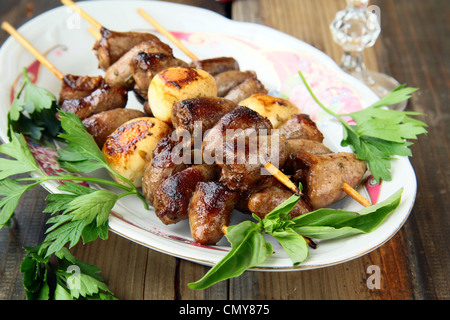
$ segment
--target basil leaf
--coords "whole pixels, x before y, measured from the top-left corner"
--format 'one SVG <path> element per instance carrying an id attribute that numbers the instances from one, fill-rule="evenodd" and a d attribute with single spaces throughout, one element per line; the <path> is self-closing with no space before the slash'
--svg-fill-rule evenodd
<path id="1" fill-rule="evenodd" d="M 295 224 L 292 228 L 298 233 L 304 236 L 319 239 L 328 239 L 337 238 L 362 233 L 369 233 L 381 224 L 389 214 L 395 210 L 400 203 L 403 190 L 402 188 L 385 200 L 375 205 L 361 209 L 359 213 L 335 209 L 320 209 L 304 215 L 291 219 Z"/>
<path id="2" fill-rule="evenodd" d="M 245 270 L 261 263 L 269 256 L 273 253 L 272 245 L 268 243 L 260 232 L 261 224 L 249 221 L 245 221 L 237 225 L 228 227 L 226 238 L 230 241 L 232 249 L 228 253 L 222 260 L 208 271 L 200 280 L 188 284 L 189 288 L 196 290 L 204 289 L 218 282 L 234 277 L 240 276 Z"/>
<path id="3" fill-rule="evenodd" d="M 361 231 L 357 229 L 350 227 L 343 227 L 339 228 L 324 226 L 302 226 L 297 228 L 296 226 L 295 231 L 302 235 L 306 237 L 322 240 L 331 239 L 336 239 L 350 236 L 361 233 Z"/>
<path id="4" fill-rule="evenodd" d="M 281 231 L 276 231 L 270 234 L 272 236 L 278 241 L 289 256 L 292 261 L 294 266 L 298 265 L 304 261 L 309 256 L 309 252 L 308 245 L 303 237 L 297 233 L 292 229 L 289 228 Z"/>
<path id="5" fill-rule="evenodd" d="M 289 213 L 294 207 L 300 199 L 300 196 L 293 195 L 281 204 L 275 208 L 262 219 L 262 220 L 257 216 L 253 214 L 254 218 L 262 222 L 263 228 L 264 233 L 271 234 L 276 231 L 284 230 L 293 224 L 290 219 Z"/>

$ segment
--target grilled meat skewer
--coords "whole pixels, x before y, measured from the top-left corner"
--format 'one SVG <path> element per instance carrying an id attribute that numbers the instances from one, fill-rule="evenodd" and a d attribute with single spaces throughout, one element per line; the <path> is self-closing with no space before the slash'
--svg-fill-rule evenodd
<path id="1" fill-rule="evenodd" d="M 181 171 L 190 166 L 190 162 L 182 160 L 184 159 L 183 149 L 178 152 L 177 153 L 176 148 L 181 141 L 170 134 L 162 138 L 157 144 L 152 154 L 152 157 L 145 169 L 142 184 L 142 188 L 144 196 L 148 204 L 153 205 L 155 193 L 158 187 L 169 177 Z M 173 157 L 178 156 L 179 162 Z"/>
<path id="2" fill-rule="evenodd" d="M 127 102 L 127 91 L 122 87 L 116 86 L 112 86 L 105 84 L 95 90 L 89 95 L 81 99 L 64 100 L 60 106 L 63 111 L 74 113 L 82 120 L 91 116 L 94 114 L 104 111 L 119 108 L 124 108 Z"/>
<path id="3" fill-rule="evenodd" d="M 95 42 L 93 49 L 98 60 L 99 68 L 105 71 L 117 61 L 133 47 L 145 41 L 159 41 L 158 37 L 150 33 L 144 32 L 120 32 L 112 31 L 103 27 L 100 30 L 101 38 Z"/>
<path id="4" fill-rule="evenodd" d="M 232 70 L 240 70 L 239 63 L 234 58 L 230 57 L 218 57 L 214 58 L 199 60 L 194 60 L 188 65 L 193 68 L 200 69 L 204 70 L 209 73 L 213 76 L 215 76 L 221 73 Z"/>
<path id="5" fill-rule="evenodd" d="M 122 87 L 115 87 L 104 84 L 101 77 L 76 76 L 72 75 L 65 75 L 60 71 L 27 40 L 21 35 L 8 23 L 4 22 L 1 27 L 13 36 L 58 78 L 62 82 L 61 95 L 59 98 L 61 108 L 65 111 L 74 112 L 83 119 L 95 113 L 114 108 L 125 107 L 127 100 L 127 94 Z"/>

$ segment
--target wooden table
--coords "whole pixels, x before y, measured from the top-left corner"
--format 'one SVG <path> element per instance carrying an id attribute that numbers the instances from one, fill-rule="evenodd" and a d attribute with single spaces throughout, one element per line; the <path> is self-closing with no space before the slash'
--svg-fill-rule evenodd
<path id="1" fill-rule="evenodd" d="M 78 259 L 99 266 L 102 275 L 111 289 L 119 299 L 149 300 L 154 299 L 233 300 L 242 299 L 261 300 L 327 299 L 374 300 L 387 299 L 410 300 L 445 300 L 450 298 L 450 248 L 449 190 L 450 172 L 448 162 L 450 153 L 449 44 L 450 25 L 448 21 L 450 6 L 448 0 L 376 0 L 371 3 L 381 7 L 382 32 L 374 47 L 365 51 L 367 68 L 389 74 L 401 82 L 421 89 L 411 99 L 406 109 L 426 113 L 421 119 L 428 123 L 428 135 L 420 137 L 412 148 L 413 156 L 411 160 L 417 176 L 418 190 L 415 205 L 407 222 L 393 238 L 380 248 L 364 256 L 349 262 L 317 270 L 294 272 L 246 272 L 240 277 L 224 282 L 202 291 L 191 291 L 186 284 L 198 279 L 208 271 L 207 267 L 160 253 L 131 242 L 111 233 L 106 241 L 99 240 L 85 245 L 78 245 L 71 251 Z M 236 20 L 254 22 L 272 27 L 309 43 L 338 61 L 343 51 L 332 41 L 329 25 L 337 11 L 345 7 L 345 0 L 240 0 L 232 2 L 221 2 L 209 0 L 180 0 L 171 2 L 185 3 L 210 9 Z M 0 229 L 0 300 L 17 300 L 25 298 L 19 267 L 24 255 L 23 246 L 35 246 L 43 240 L 47 216 L 41 213 L 45 206 L 46 190 L 35 187 L 20 203 L 17 209 L 15 227 Z M 0 18 L 18 27 L 39 14 L 61 4 L 56 0 L 26 1 L 2 0 L 0 7 Z M 369 289 L 366 282 L 370 274 L 366 272 L 370 265 L 379 266 L 381 273 L 381 288 Z M 3 30 L 0 34 L 0 44 L 8 37 Z"/>

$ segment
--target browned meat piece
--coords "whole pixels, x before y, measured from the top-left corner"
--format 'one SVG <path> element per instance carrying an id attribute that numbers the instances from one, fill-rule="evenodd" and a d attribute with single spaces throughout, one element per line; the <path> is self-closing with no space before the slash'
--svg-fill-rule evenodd
<path id="1" fill-rule="evenodd" d="M 89 95 L 98 88 L 104 84 L 104 79 L 100 76 L 96 76 L 92 77 L 88 76 L 69 75 L 64 76 L 62 83 L 61 91 L 59 96 L 58 105 L 62 104 L 64 100 L 68 100 L 81 99 Z"/>
<path id="2" fill-rule="evenodd" d="M 239 70 L 239 64 L 234 58 L 230 57 L 220 57 L 216 58 L 192 61 L 190 64 L 191 67 L 204 70 L 213 76 L 226 71 L 233 70 Z"/>
<path id="3" fill-rule="evenodd" d="M 289 175 L 294 174 L 298 166 L 297 162 L 298 162 L 297 154 L 301 153 L 322 154 L 329 154 L 333 152 L 322 143 L 318 141 L 313 140 L 301 139 L 289 139 L 285 141 L 288 143 L 289 152 L 289 156 L 283 166 L 282 171 Z"/>
<path id="4" fill-rule="evenodd" d="M 147 99 L 149 85 L 154 76 L 161 71 L 171 67 L 187 67 L 188 63 L 176 58 L 171 54 L 169 55 L 163 52 L 162 53 L 156 52 L 140 52 L 132 58 L 132 75 L 135 82 L 134 90 L 145 99 Z"/>
<path id="5" fill-rule="evenodd" d="M 112 86 L 105 84 L 93 92 L 88 96 L 81 99 L 66 100 L 61 104 L 61 109 L 66 112 L 70 112 L 74 113 L 82 120 L 89 117 L 94 114 L 113 109 L 126 107 L 127 99 L 127 92 L 124 88 L 116 86 Z"/>
<path id="6" fill-rule="evenodd" d="M 203 153 L 215 157 L 215 150 L 224 150 L 223 146 L 226 141 L 226 136 L 227 130 L 234 130 L 235 133 L 239 130 L 248 130 L 246 129 L 255 130 L 256 135 L 261 130 L 269 131 L 273 128 L 269 120 L 253 110 L 243 106 L 240 106 L 222 117 L 204 137 L 202 148 L 203 148 Z M 224 154 L 218 154 L 219 158 Z"/>
<path id="7" fill-rule="evenodd" d="M 299 152 L 303 152 L 317 154 L 323 154 L 332 153 L 332 151 L 322 143 L 318 141 L 314 140 L 310 140 L 298 138 L 299 139 L 288 139 L 287 142 L 289 146 L 289 149 L 291 154 L 295 154 Z"/>
<path id="8" fill-rule="evenodd" d="M 150 40 L 160 40 L 154 35 L 149 33 L 137 32 L 117 32 L 102 28 L 100 31 L 102 38 L 94 43 L 93 51 L 94 49 L 99 62 L 99 68 L 106 70 L 121 57 L 133 47 L 140 43 Z"/>
<path id="9" fill-rule="evenodd" d="M 87 118 L 82 121 L 86 129 L 94 138 L 98 146 L 102 148 L 108 136 L 116 129 L 121 125 L 127 121 L 136 118 L 145 116 L 145 113 L 141 111 L 133 109 L 121 108 L 116 109 L 108 110 L 93 115 Z"/>
<path id="10" fill-rule="evenodd" d="M 253 77 L 249 77 L 241 83 L 230 90 L 224 97 L 237 103 L 238 103 L 251 96 L 252 94 L 259 93 L 267 94 L 268 90 L 264 86 L 258 79 Z"/>
<path id="11" fill-rule="evenodd" d="M 248 202 L 251 196 L 255 193 L 259 192 L 268 187 L 274 186 L 278 187 L 282 186 L 283 188 L 283 184 L 279 181 L 272 175 L 269 175 L 262 179 L 256 184 L 247 190 L 243 192 L 240 192 L 240 197 L 236 207 L 237 210 L 243 212 L 241 213 L 246 213 L 251 214 L 251 212 L 248 207 Z"/>
<path id="12" fill-rule="evenodd" d="M 191 200 L 188 213 L 191 233 L 195 241 L 201 244 L 208 245 L 215 245 L 223 236 L 222 227 L 229 225 L 231 215 L 239 197 L 238 193 L 231 191 L 223 185 L 215 181 L 203 182 L 198 183 Z"/>
<path id="13" fill-rule="evenodd" d="M 148 102 L 148 100 L 144 102 L 143 106 L 144 112 L 145 112 L 147 116 L 152 117 L 153 117 L 153 114 L 151 110 L 150 106 Z"/>
<path id="14" fill-rule="evenodd" d="M 339 153 L 323 154 L 298 153 L 296 158 L 298 167 L 296 173 L 293 177 L 294 180 L 302 182 L 307 199 L 314 210 L 328 206 L 342 199 L 347 195 L 343 190 L 343 184 L 344 182 L 355 188 L 360 182 L 366 171 L 366 165 L 364 161 L 357 159 L 355 154 L 344 152 Z"/>
<path id="15" fill-rule="evenodd" d="M 304 139 L 313 140 L 321 142 L 323 141 L 324 137 L 323 135 L 317 127 L 316 123 L 310 119 L 309 115 L 305 114 L 296 114 L 289 120 L 280 128 L 280 135 L 284 135 L 288 139 L 295 139 L 299 138 Z"/>
<path id="16" fill-rule="evenodd" d="M 247 205 L 249 211 L 255 214 L 262 219 L 269 213 L 279 205 L 281 204 L 293 195 L 292 191 L 283 186 L 268 186 L 259 191 L 252 194 L 249 198 Z M 294 207 L 289 214 L 290 214 L 292 219 L 293 218 L 305 213 L 313 211 L 311 207 L 304 199 L 301 199 Z"/>
<path id="17" fill-rule="evenodd" d="M 173 157 L 178 156 L 178 159 L 183 159 L 182 149 L 180 153 L 176 153 L 175 147 L 181 142 L 177 139 L 173 139 L 172 135 L 167 135 L 158 142 L 153 152 L 152 157 L 149 163 L 145 168 L 142 183 L 142 188 L 144 196 L 148 204 L 153 205 L 154 197 L 156 189 L 160 186 L 162 182 L 170 176 L 187 168 L 190 162 L 191 161 L 178 161 Z"/>
<path id="18" fill-rule="evenodd" d="M 133 68 L 133 58 L 142 53 L 157 55 L 161 57 L 172 57 L 172 49 L 166 44 L 156 39 L 138 43 L 123 55 L 113 64 L 106 70 L 105 79 L 106 83 L 124 87 L 130 90 L 134 87 Z"/>
<path id="19" fill-rule="evenodd" d="M 253 71 L 248 71 L 230 70 L 218 74 L 214 76 L 218 89 L 218 93 L 216 94 L 220 97 L 223 97 L 233 88 L 245 81 L 246 79 L 251 77 L 256 78 L 256 73 Z"/>
<path id="20" fill-rule="evenodd" d="M 232 146 L 227 144 L 225 150 L 225 163 L 221 165 L 222 169 L 221 174 L 220 181 L 232 190 L 236 190 L 245 191 L 251 188 L 268 174 L 263 168 L 265 163 L 270 162 L 277 167 L 282 167 L 288 156 L 285 139 L 270 135 L 263 137 L 259 136 L 253 143 L 251 138 L 248 143 L 243 147 L 239 147 L 239 142 Z M 231 164 L 229 159 L 232 159 Z"/>
<path id="21" fill-rule="evenodd" d="M 219 121 L 222 116 L 238 107 L 236 103 L 226 99 L 217 97 L 201 97 L 184 100 L 174 103 L 172 114 L 172 123 L 175 128 L 187 130 L 191 135 L 194 131 L 194 126 L 195 122 L 201 122 L 202 132 L 202 138 L 204 132 L 214 126 Z"/>
<path id="22" fill-rule="evenodd" d="M 288 155 L 288 149 L 284 138 L 276 135 L 271 135 L 272 126 L 269 120 L 258 113 L 246 107 L 241 106 L 223 116 L 216 124 L 206 135 L 203 142 L 203 153 L 205 162 L 210 164 L 211 159 L 222 168 L 220 181 L 230 189 L 235 190 L 246 191 L 261 180 L 265 176 L 264 170 L 261 170 L 266 162 L 270 162 L 276 166 L 282 166 Z"/>
<path id="23" fill-rule="evenodd" d="M 218 167 L 214 165 L 194 165 L 166 178 L 156 190 L 153 203 L 156 215 L 165 224 L 173 224 L 188 218 L 188 211 L 191 198 L 193 193 L 199 182 L 205 182 L 217 180 L 218 175 Z"/>

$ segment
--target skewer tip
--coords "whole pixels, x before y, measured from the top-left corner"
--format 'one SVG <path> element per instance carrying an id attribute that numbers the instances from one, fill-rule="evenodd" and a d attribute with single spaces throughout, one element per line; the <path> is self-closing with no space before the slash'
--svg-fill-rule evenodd
<path id="1" fill-rule="evenodd" d="M 351 186 L 344 182 L 343 185 L 343 190 L 350 196 L 355 200 L 365 207 L 371 206 L 371 203 L 364 197 L 353 188 Z"/>
<path id="2" fill-rule="evenodd" d="M 282 172 L 271 163 L 267 162 L 264 166 L 265 169 L 270 173 L 278 180 L 291 190 L 293 191 L 295 195 L 299 196 L 303 195 L 302 194 L 297 186 Z"/>

